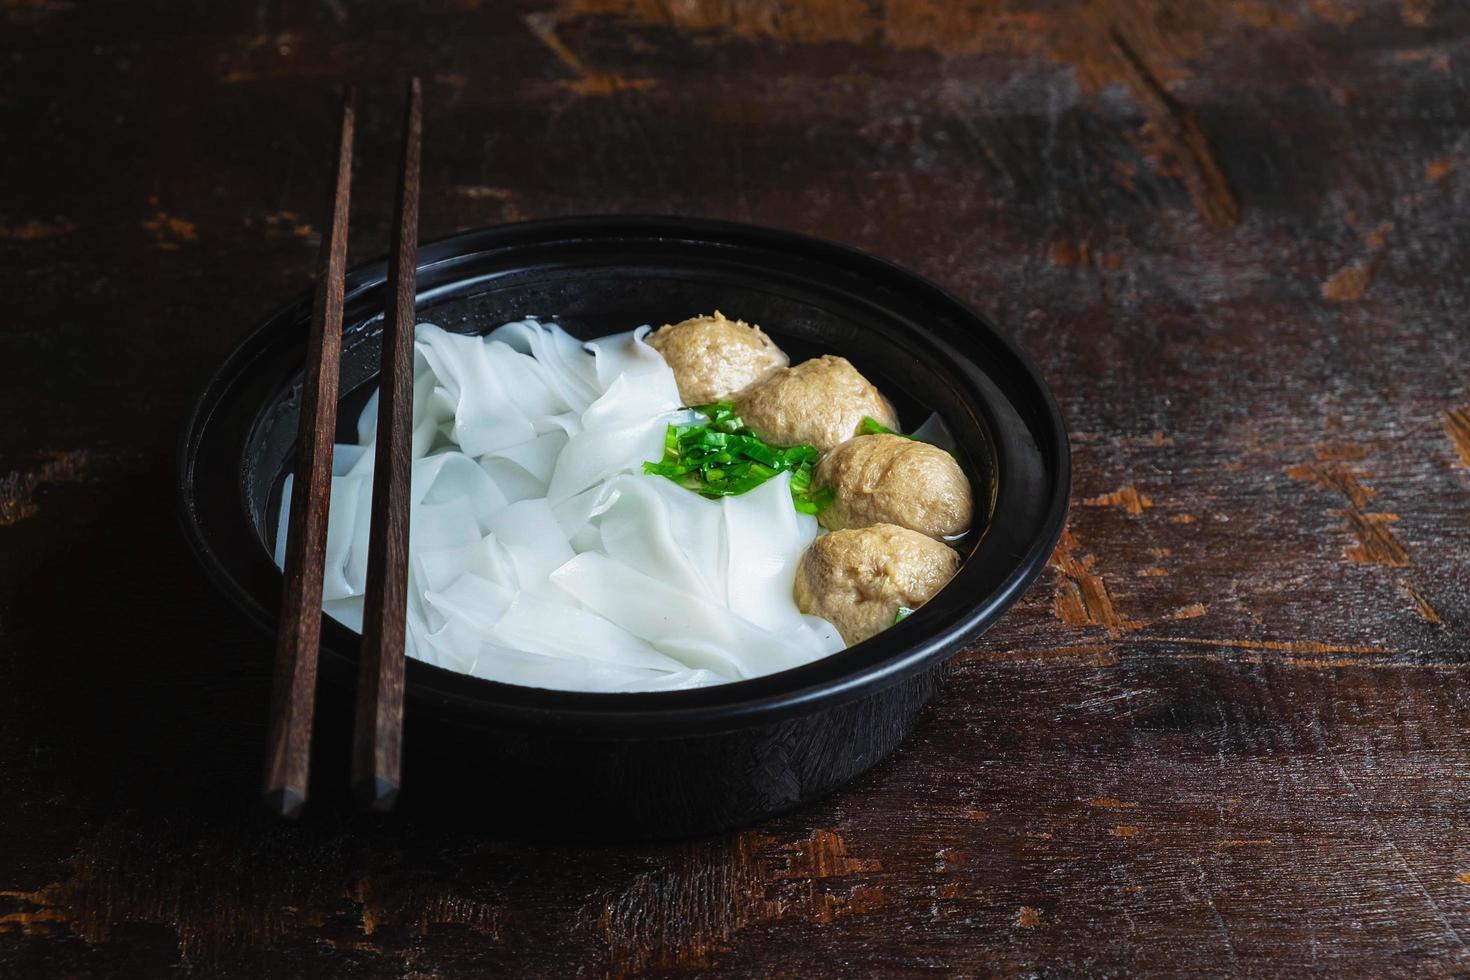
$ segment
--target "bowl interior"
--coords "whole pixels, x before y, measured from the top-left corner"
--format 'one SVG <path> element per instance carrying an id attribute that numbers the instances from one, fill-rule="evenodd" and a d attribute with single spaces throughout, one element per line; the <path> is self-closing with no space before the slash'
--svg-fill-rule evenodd
<path id="1" fill-rule="evenodd" d="M 912 351 L 910 335 L 886 319 L 883 311 L 853 303 L 813 282 L 751 281 L 749 274 L 696 263 L 685 269 L 672 268 L 669 259 L 657 264 L 628 264 L 614 256 L 569 269 L 520 271 L 446 284 L 419 298 L 418 318 L 455 332 L 482 335 L 507 322 L 531 315 L 554 321 L 580 339 L 590 339 L 648 324 L 656 326 L 717 309 L 762 326 L 796 363 L 821 354 L 836 353 L 846 357 L 894 403 L 904 427 L 914 428 L 935 412 L 952 428 L 961 462 L 971 481 L 977 506 L 974 529 L 956 546 L 967 557 L 991 521 L 996 485 L 995 450 L 988 423 L 965 396 L 963 386 L 935 371 L 932 362 Z M 274 549 L 283 479 L 293 464 L 302 378 L 299 371 L 277 395 L 265 404 L 244 448 L 241 469 L 248 514 L 258 542 L 269 552 Z M 364 315 L 346 324 L 336 441 L 356 443 L 358 416 L 376 387 L 382 323 L 380 311 L 361 310 Z"/>
<path id="2" fill-rule="evenodd" d="M 494 705 L 534 712 L 628 713 L 695 710 L 870 686 L 931 662 L 998 616 L 1038 571 L 1056 540 L 1066 500 L 1066 445 L 1054 405 L 1027 362 L 976 315 L 925 281 L 859 253 L 795 236 L 729 225 L 661 219 L 585 219 L 531 224 L 458 236 L 421 249 L 419 318 L 462 333 L 481 333 L 530 314 L 554 320 L 582 339 L 717 310 L 761 324 L 796 362 L 822 352 L 845 355 L 893 401 L 906 428 L 937 412 L 949 427 L 977 496 L 976 530 L 959 545 L 967 561 L 947 588 L 903 623 L 839 654 L 782 674 L 687 692 L 579 694 L 512 687 L 410 662 L 409 694 L 463 707 Z M 294 451 L 309 300 L 303 297 L 268 321 L 221 369 L 195 411 L 184 445 L 184 518 L 207 566 L 255 619 L 271 624 L 281 579 L 271 560 L 280 488 Z M 354 441 L 357 416 L 375 386 L 384 299 L 384 263 L 373 263 L 349 275 L 337 441 Z M 349 668 L 356 655 L 356 636 L 329 619 L 323 633 L 323 669 Z"/>

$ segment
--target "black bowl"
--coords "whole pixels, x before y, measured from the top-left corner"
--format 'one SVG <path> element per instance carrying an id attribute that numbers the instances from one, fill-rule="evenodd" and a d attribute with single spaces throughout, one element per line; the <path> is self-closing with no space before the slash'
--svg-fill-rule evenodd
<path id="1" fill-rule="evenodd" d="M 977 531 L 961 545 L 966 558 L 955 580 L 907 620 L 872 639 L 797 670 L 691 691 L 626 694 L 570 693 L 500 684 L 410 661 L 407 668 L 406 791 L 411 799 L 417 773 L 464 771 L 455 783 L 479 798 L 488 785 L 501 813 L 512 807 L 526 826 L 639 837 L 690 835 L 748 823 L 823 795 L 875 764 L 897 745 L 934 692 L 949 655 L 996 620 L 1039 574 L 1062 531 L 1069 491 L 1069 450 L 1059 410 L 1033 365 L 980 316 L 925 279 L 859 252 L 802 236 L 735 224 L 673 218 L 591 217 L 525 223 L 464 234 L 423 246 L 419 256 L 419 316 L 454 331 L 481 332 L 531 313 L 551 317 L 584 338 L 717 309 L 761 324 L 797 360 L 816 352 L 842 353 L 889 395 L 910 427 L 935 410 L 947 421 L 977 489 Z M 180 491 L 185 533 L 210 578 L 264 629 L 274 630 L 281 580 L 270 554 L 280 482 L 291 464 L 310 304 L 305 294 L 266 321 L 233 352 L 209 383 L 187 423 L 181 454 Z M 358 410 L 376 381 L 387 268 L 380 260 L 349 272 L 342 362 L 341 433 L 350 439 Z M 324 618 L 321 669 L 329 684 L 350 686 L 356 677 L 357 635 Z"/>

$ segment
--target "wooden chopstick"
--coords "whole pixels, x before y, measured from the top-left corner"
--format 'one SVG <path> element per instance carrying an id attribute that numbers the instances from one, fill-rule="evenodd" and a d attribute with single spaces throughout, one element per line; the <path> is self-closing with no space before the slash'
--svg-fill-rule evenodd
<path id="1" fill-rule="evenodd" d="M 414 341 L 422 116 L 420 82 L 414 77 L 409 85 L 394 226 L 395 240 L 389 263 L 390 298 L 383 331 L 375 460 L 361 655 L 354 729 L 351 782 L 358 801 L 367 810 L 386 811 L 394 807 L 400 786 L 405 653 L 412 431 Z"/>
<path id="2" fill-rule="evenodd" d="M 354 95 L 350 90 L 344 97 L 332 214 L 321 248 L 300 410 L 294 488 L 290 506 L 279 629 L 268 736 L 268 750 L 263 795 L 268 808 L 288 820 L 297 817 L 306 802 L 322 608 L 323 573 L 331 489 L 333 443 L 337 409 L 354 128 Z"/>

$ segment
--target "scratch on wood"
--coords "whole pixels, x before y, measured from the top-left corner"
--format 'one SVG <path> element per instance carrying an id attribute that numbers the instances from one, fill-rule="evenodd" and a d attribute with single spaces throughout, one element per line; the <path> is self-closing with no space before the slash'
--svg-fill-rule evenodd
<path id="1" fill-rule="evenodd" d="M 1106 809 L 1134 809 L 1138 807 L 1138 803 L 1134 802 L 1127 802 L 1111 797 L 1099 797 L 1090 801 L 1090 805 L 1094 807 Z"/>
<path id="2" fill-rule="evenodd" d="M 0 890 L 0 897 L 15 899 L 33 907 L 29 910 L 23 910 L 0 916 L 0 932 L 18 932 L 23 935 L 47 935 L 53 931 L 52 926 L 64 926 L 70 922 L 71 917 L 66 908 L 66 891 L 63 883 L 55 883 L 36 890 Z"/>
<path id="3" fill-rule="evenodd" d="M 1460 467 L 1470 468 L 1470 405 L 1446 411 L 1445 416 L 1444 427 L 1458 457 L 1458 463 Z"/>
<path id="4" fill-rule="evenodd" d="M 54 221 L 32 220 L 12 225 L 0 225 L 0 239 L 16 241 L 34 241 L 63 235 L 75 230 L 76 224 L 59 219 Z"/>
<path id="5" fill-rule="evenodd" d="M 1319 461 L 1335 461 L 1348 462 L 1365 460 L 1367 453 L 1367 447 L 1359 443 L 1345 442 L 1323 442 L 1315 445 L 1314 450 Z"/>
<path id="6" fill-rule="evenodd" d="M 1332 654 L 1336 653 L 1359 654 L 1389 654 L 1394 652 L 1379 646 L 1328 643 L 1313 641 L 1286 641 L 1173 637 L 1158 638 L 1159 642 L 1250 650 L 1258 650 L 1310 654 Z"/>
<path id="7" fill-rule="evenodd" d="M 1349 302 L 1361 299 L 1371 284 L 1374 276 L 1376 263 L 1396 226 L 1393 221 L 1385 220 L 1370 228 L 1351 211 L 1347 216 L 1348 223 L 1358 232 L 1367 251 L 1366 255 L 1347 262 L 1321 283 L 1319 290 L 1323 299 L 1333 302 Z M 1319 458 L 1331 458 L 1319 453 Z M 1362 458 L 1348 456 L 1340 458 Z"/>
<path id="8" fill-rule="evenodd" d="M 1267 846 L 1273 843 L 1273 839 L 1263 838 L 1258 839 L 1226 839 L 1221 842 L 1221 846 L 1227 848 L 1233 848 L 1251 846 Z"/>
<path id="9" fill-rule="evenodd" d="M 1356 562 L 1394 567 L 1405 567 L 1411 564 L 1409 555 L 1386 525 L 1399 520 L 1398 515 L 1389 513 L 1364 514 L 1353 508 L 1337 512 L 1345 518 L 1359 543 L 1346 549 L 1347 556 Z"/>
<path id="10" fill-rule="evenodd" d="M 1329 463 L 1301 464 L 1287 468 L 1287 475 L 1295 480 L 1312 483 L 1323 489 L 1335 491 L 1347 498 L 1354 508 L 1363 508 L 1377 492 L 1363 485 L 1358 479 L 1356 474 L 1345 466 Z"/>
<path id="11" fill-rule="evenodd" d="M 844 914 L 855 914 L 885 908 L 890 902 L 888 890 L 882 886 L 870 885 L 857 885 L 843 896 L 837 897 L 825 905 L 832 910 L 834 916 L 839 913 Z"/>
<path id="12" fill-rule="evenodd" d="M 29 472 L 12 472 L 0 478 L 0 526 L 10 526 L 35 516 L 40 511 L 33 498 L 38 489 L 47 485 L 79 482 L 86 477 L 93 463 L 93 454 L 84 449 L 50 454 L 51 458 L 37 469 Z"/>
<path id="13" fill-rule="evenodd" d="M 1403 0 L 1400 7 L 1401 18 L 1405 24 L 1414 27 L 1424 27 L 1429 26 L 1434 7 L 1434 0 Z"/>
<path id="14" fill-rule="evenodd" d="M 1023 928 L 1035 928 L 1039 926 L 1041 922 L 1041 912 L 1037 908 L 1029 906 L 1021 906 L 1018 910 L 1016 918 L 1016 926 Z"/>
<path id="15" fill-rule="evenodd" d="M 1325 657 L 1293 656 L 1282 660 L 1265 657 L 1263 651 L 1251 651 L 1245 653 L 1243 659 L 1250 663 L 1269 663 L 1275 666 L 1285 666 L 1313 670 L 1344 668 L 1401 671 L 1406 670 L 1440 672 L 1455 674 L 1463 674 L 1470 670 L 1470 665 L 1462 662 L 1415 660 L 1397 659 L 1406 655 L 1400 651 L 1386 651 L 1387 657 L 1380 659 L 1362 659 L 1354 657 Z M 1172 654 L 1175 659 L 1229 662 L 1216 654 Z"/>
<path id="16" fill-rule="evenodd" d="M 947 872 L 963 866 L 968 862 L 968 853 L 960 849 L 947 847 L 939 850 L 936 854 L 937 859 L 936 870 Z"/>
<path id="17" fill-rule="evenodd" d="M 1121 507 L 1127 514 L 1136 515 L 1153 506 L 1153 502 L 1149 497 L 1141 495 L 1136 488 L 1130 485 L 1110 493 L 1084 499 L 1082 503 L 1087 506 L 1098 507 Z"/>
<path id="18" fill-rule="evenodd" d="M 967 897 L 970 893 L 969 883 L 962 881 L 948 881 L 933 888 L 932 895 L 939 899 L 955 899 Z"/>
<path id="19" fill-rule="evenodd" d="M 1343 517 L 1357 544 L 1345 548 L 1345 554 L 1350 560 L 1363 564 L 1403 567 L 1411 563 L 1410 556 L 1386 525 L 1398 520 L 1398 515 L 1387 513 L 1367 513 L 1363 510 L 1376 492 L 1359 481 L 1359 474 L 1343 463 L 1330 461 L 1289 466 L 1286 471 L 1292 479 L 1313 484 L 1320 488 L 1335 491 L 1347 499 L 1348 508 L 1334 512 Z"/>
<path id="20" fill-rule="evenodd" d="M 1343 302 L 1354 301 L 1362 298 L 1371 282 L 1373 275 L 1371 263 L 1355 261 L 1339 269 L 1320 285 L 1320 293 L 1324 299 L 1335 302 Z"/>
<path id="21" fill-rule="evenodd" d="M 264 215 L 261 220 L 267 230 L 274 233 L 283 233 L 292 237 L 319 243 L 320 233 L 308 222 L 302 221 L 298 213 L 286 210 Z"/>
<path id="22" fill-rule="evenodd" d="M 197 229 L 193 222 L 173 216 L 162 210 L 158 210 L 152 216 L 141 221 L 142 227 L 153 233 L 158 248 L 162 250 L 176 250 L 180 243 L 198 241 Z"/>
<path id="23" fill-rule="evenodd" d="M 1140 832 L 1140 828 L 1132 825 L 1120 825 L 1112 827 L 1111 834 L 1114 836 L 1126 838 L 1137 836 Z"/>
<path id="24" fill-rule="evenodd" d="M 1136 436 L 1120 435 L 1111 440 L 1114 445 L 1123 448 L 1154 448 L 1174 446 L 1176 442 L 1174 438 L 1165 434 L 1162 430 L 1155 430 L 1146 436 Z"/>
<path id="25" fill-rule="evenodd" d="M 620 91 L 648 89 L 656 85 L 658 80 L 650 78 L 627 78 L 617 73 L 593 71 L 566 44 L 556 33 L 557 15 L 553 13 L 539 12 L 525 15 L 523 19 L 531 31 L 566 67 L 577 75 L 577 79 L 561 81 L 564 87 L 581 95 L 609 95 Z"/>
<path id="26" fill-rule="evenodd" d="M 1362 16 L 1362 12 L 1348 7 L 1342 6 L 1329 0 L 1313 0 L 1311 7 L 1314 14 L 1323 21 L 1342 27 L 1350 26 Z"/>
<path id="27" fill-rule="evenodd" d="M 1111 32 L 1111 40 L 1127 68 L 1132 89 L 1143 103 L 1149 116 L 1152 131 L 1180 169 L 1180 175 L 1200 216 L 1210 223 L 1225 227 L 1238 225 L 1240 218 L 1240 203 L 1217 159 L 1204 128 L 1193 111 L 1173 97 L 1120 30 L 1115 27 Z"/>
<path id="28" fill-rule="evenodd" d="M 1080 545 L 1069 527 L 1063 534 L 1049 563 L 1058 573 L 1054 602 L 1055 614 L 1065 624 L 1071 626 L 1102 626 L 1110 636 L 1117 637 L 1126 629 L 1136 628 L 1139 624 L 1119 616 L 1104 580 L 1093 570 L 1098 559 L 1092 553 L 1079 558 L 1075 553 Z"/>
<path id="29" fill-rule="evenodd" d="M 1192 637 L 1159 637 L 1133 636 L 1127 642 L 1134 647 L 1185 645 L 1239 651 L 1244 657 L 1232 657 L 1219 653 L 1195 653 L 1165 652 L 1160 654 L 1169 658 L 1229 662 L 1237 659 L 1312 669 L 1336 667 L 1414 669 L 1458 672 L 1470 670 L 1470 664 L 1436 661 L 1400 659 L 1406 655 L 1401 651 L 1377 646 L 1324 643 L 1313 641 L 1236 640 Z M 1075 647 L 998 652 L 960 653 L 955 661 L 1016 662 L 1055 660 L 1087 664 L 1096 667 L 1113 666 L 1120 662 L 1116 647 L 1105 645 L 1084 645 Z M 1295 654 L 1285 658 L 1265 658 L 1268 653 Z"/>
<path id="30" fill-rule="evenodd" d="M 1403 587 L 1404 594 L 1408 597 L 1413 604 L 1418 615 L 1425 621 L 1433 624 L 1442 625 L 1444 620 L 1425 597 L 1411 584 L 1405 583 Z"/>
<path id="31" fill-rule="evenodd" d="M 796 842 L 787 845 L 782 849 L 790 854 L 786 868 L 775 873 L 774 878 L 824 878 L 855 873 L 881 870 L 881 864 L 877 861 L 852 858 L 848 854 L 845 842 L 839 835 L 831 831 L 819 828 L 814 830 L 809 840 Z"/>
<path id="32" fill-rule="evenodd" d="M 1142 577 L 1146 578 L 1153 577 L 1165 577 L 1169 574 L 1164 568 L 1158 567 L 1147 567 L 1139 570 L 1134 574 L 1138 577 Z"/>
<path id="33" fill-rule="evenodd" d="M 1176 610 L 1160 617 L 1160 621 L 1177 621 L 1203 617 L 1207 612 L 1207 606 L 1203 603 L 1195 603 Z"/>
<path id="34" fill-rule="evenodd" d="M 1390 234 L 1394 231 L 1396 226 L 1394 222 L 1389 220 L 1384 220 L 1372 228 L 1360 231 L 1364 245 L 1372 252 L 1380 250 L 1386 245 Z"/>
<path id="35" fill-rule="evenodd" d="M 1095 251 L 1088 242 L 1073 242 L 1067 239 L 1059 239 L 1053 244 L 1052 259 L 1054 265 L 1065 267 L 1088 267 L 1112 271 L 1117 271 L 1123 267 L 1123 256 L 1117 253 Z"/>
<path id="36" fill-rule="evenodd" d="M 1398 51 L 1395 55 L 1396 60 L 1405 64 L 1426 63 L 1434 70 L 1443 73 L 1449 73 L 1451 69 L 1450 55 L 1444 50 L 1433 48 L 1411 48 Z"/>
<path id="37" fill-rule="evenodd" d="M 1470 885 L 1470 872 L 1461 872 L 1457 877 L 1457 881 L 1462 884 Z"/>
<path id="38" fill-rule="evenodd" d="M 45 926 L 51 923 L 65 923 L 68 919 L 66 912 L 60 909 L 41 908 L 31 912 L 17 912 L 0 915 L 0 932 L 19 932 L 23 935 L 45 935 L 50 932 Z"/>

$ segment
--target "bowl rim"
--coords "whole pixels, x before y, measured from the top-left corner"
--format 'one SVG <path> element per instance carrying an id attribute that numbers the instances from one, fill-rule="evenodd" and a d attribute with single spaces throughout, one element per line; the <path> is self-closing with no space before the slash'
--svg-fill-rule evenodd
<path id="1" fill-rule="evenodd" d="M 897 627 L 871 640 L 790 670 L 729 683 L 678 691 L 632 692 L 572 692 L 505 684 L 410 660 L 405 686 L 409 702 L 428 701 L 468 722 L 558 727 L 637 737 L 661 730 L 714 731 L 773 720 L 873 694 L 945 659 L 962 641 L 975 637 L 1008 610 L 1044 569 L 1065 526 L 1071 491 L 1070 447 L 1061 410 L 1033 361 L 986 316 L 925 277 L 865 251 L 804 234 L 738 222 L 662 215 L 582 215 L 525 221 L 456 233 L 421 244 L 418 271 L 486 252 L 566 242 L 630 237 L 696 244 L 731 244 L 790 250 L 862 276 L 883 279 L 946 309 L 957 319 L 979 329 L 1008 356 L 1043 431 L 1033 433 L 1043 463 L 1053 475 L 1037 528 L 1025 553 L 1014 557 L 1008 572 L 992 590 L 966 605 L 958 620 L 922 636 L 906 621 L 908 635 L 894 652 L 846 667 L 852 653 L 905 628 Z M 208 540 L 194 508 L 197 454 L 231 385 L 312 299 L 308 289 L 279 306 L 239 340 L 205 382 L 187 414 L 178 447 L 176 503 L 185 538 L 210 580 L 259 626 L 274 635 L 276 615 L 234 576 Z M 347 301 L 386 282 L 386 257 L 354 265 L 347 273 Z M 328 647 L 325 630 L 320 664 L 323 674 L 341 676 L 339 657 L 346 657 L 355 677 L 356 652 Z"/>

